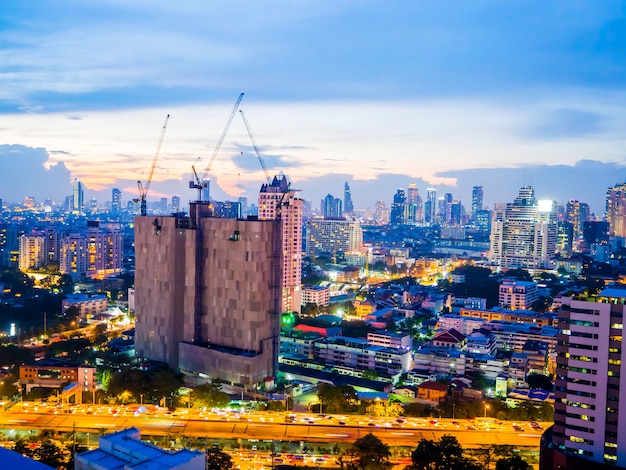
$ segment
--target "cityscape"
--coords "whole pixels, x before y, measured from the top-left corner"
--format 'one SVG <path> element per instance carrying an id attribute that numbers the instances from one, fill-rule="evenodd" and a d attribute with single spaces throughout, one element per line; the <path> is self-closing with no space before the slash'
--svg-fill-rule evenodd
<path id="1" fill-rule="evenodd" d="M 7 468 L 275 470 L 577 470 L 626 468 L 626 392 L 623 335 L 626 300 L 626 184 L 623 75 L 624 9 L 613 4 L 501 4 L 488 0 L 479 4 L 400 2 L 270 4 L 203 2 L 86 5 L 54 1 L 42 5 L 26 0 L 2 13 L 6 46 L 2 49 L 0 171 L 0 453 Z"/>

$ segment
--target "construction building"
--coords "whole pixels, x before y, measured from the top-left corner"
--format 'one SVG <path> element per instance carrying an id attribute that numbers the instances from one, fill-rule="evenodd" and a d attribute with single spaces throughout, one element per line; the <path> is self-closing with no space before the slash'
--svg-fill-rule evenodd
<path id="1" fill-rule="evenodd" d="M 138 216 L 135 220 L 136 269 L 135 274 L 136 356 L 163 362 L 193 378 L 199 383 L 218 378 L 243 387 L 253 387 L 276 374 L 280 318 L 282 308 L 281 283 L 283 274 L 281 220 L 247 220 L 214 218 L 208 202 L 191 202 L 189 218 L 179 214 L 168 216 Z"/>

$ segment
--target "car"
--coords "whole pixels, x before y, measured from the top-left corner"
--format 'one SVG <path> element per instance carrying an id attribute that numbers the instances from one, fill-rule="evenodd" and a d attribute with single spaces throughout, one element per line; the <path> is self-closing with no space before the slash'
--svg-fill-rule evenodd
<path id="1" fill-rule="evenodd" d="M 525 430 L 521 427 L 517 425 L 513 425 L 513 430 L 518 431 L 516 432 L 521 432 Z"/>
<path id="2" fill-rule="evenodd" d="M 339 421 L 338 424 L 340 425 L 344 425 L 347 424 L 343 421 Z"/>

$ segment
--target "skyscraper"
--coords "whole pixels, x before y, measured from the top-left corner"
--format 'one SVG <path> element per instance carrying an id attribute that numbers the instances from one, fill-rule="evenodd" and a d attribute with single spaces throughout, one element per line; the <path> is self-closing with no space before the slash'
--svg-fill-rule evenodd
<path id="1" fill-rule="evenodd" d="M 297 197 L 297 191 L 291 188 L 284 174 L 281 178 L 275 176 L 271 184 L 263 184 L 258 196 L 259 220 L 276 220 L 280 217 L 282 229 L 282 251 L 283 255 L 282 264 L 282 312 L 299 312 L 301 307 L 302 247 L 303 201 Z"/>
<path id="2" fill-rule="evenodd" d="M 474 221 L 477 212 L 483 209 L 483 186 L 474 186 L 472 192 L 472 198 L 471 217 Z"/>
<path id="3" fill-rule="evenodd" d="M 612 237 L 619 237 L 626 238 L 626 183 L 621 183 L 607 189 L 606 196 L 606 219 L 609 223 L 609 235 Z"/>
<path id="4" fill-rule="evenodd" d="M 181 215 L 135 217 L 136 272 L 135 281 L 136 309 L 136 353 L 138 357 L 164 362 L 186 374 L 190 380 L 198 382 L 219 379 L 248 388 L 262 384 L 265 379 L 276 375 L 281 302 L 281 226 L 272 220 L 246 220 L 211 217 L 206 205 L 192 202 L 188 218 Z"/>
<path id="5" fill-rule="evenodd" d="M 326 194 L 328 195 L 321 201 L 320 212 L 323 217 L 332 218 L 337 218 L 342 216 L 342 203 L 341 199 L 335 197 L 330 194 Z"/>
<path id="6" fill-rule="evenodd" d="M 74 214 L 82 214 L 84 207 L 84 186 L 82 182 L 81 183 L 76 177 L 73 182 L 73 186 L 72 203 L 71 212 Z"/>
<path id="7" fill-rule="evenodd" d="M 171 212 L 173 213 L 177 213 L 181 210 L 180 203 L 180 196 L 176 195 L 173 195 L 171 199 Z"/>
<path id="8" fill-rule="evenodd" d="M 399 188 L 393 198 L 393 202 L 391 207 L 390 216 L 390 220 L 391 224 L 398 225 L 405 224 L 407 219 L 407 200 L 405 191 L 403 188 Z"/>
<path id="9" fill-rule="evenodd" d="M 572 199 L 566 205 L 566 221 L 572 224 L 574 241 L 582 238 L 583 227 L 583 223 L 590 220 L 590 209 L 588 204 Z"/>
<path id="10" fill-rule="evenodd" d="M 541 268 L 548 268 L 555 255 L 557 230 L 555 213 L 553 201 L 536 201 L 532 187 L 525 187 L 520 189 L 518 197 L 503 210 L 501 206 L 497 206 L 492 218 L 490 257 L 491 262 L 505 269 L 511 269 L 522 268 L 531 270 Z"/>
<path id="11" fill-rule="evenodd" d="M 377 224 L 381 225 L 385 225 L 389 223 L 389 210 L 387 209 L 383 200 L 376 201 L 374 219 Z"/>
<path id="12" fill-rule="evenodd" d="M 112 191 L 111 208 L 111 212 L 114 214 L 118 214 L 121 212 L 122 208 L 122 194 L 121 190 L 117 188 L 113 188 Z"/>
<path id="13" fill-rule="evenodd" d="M 606 288 L 596 296 L 588 299 L 562 298 L 563 304 L 558 313 L 557 359 L 554 425 L 552 429 L 552 450 L 542 449 L 542 469 L 573 468 L 600 468 L 593 464 L 604 464 L 626 468 L 626 413 L 620 412 L 620 403 L 626 403 L 626 351 L 623 347 L 623 323 L 626 312 L 626 289 L 617 286 Z"/>
<path id="14" fill-rule="evenodd" d="M 436 220 L 437 200 L 436 189 L 432 188 L 427 188 L 427 199 L 424 205 L 424 220 L 425 224 L 430 225 L 434 224 Z"/>
<path id="15" fill-rule="evenodd" d="M 348 182 L 345 182 L 344 189 L 344 203 L 343 201 L 344 212 L 348 214 L 352 214 L 354 211 L 353 201 L 352 200 L 350 188 Z"/>
<path id="16" fill-rule="evenodd" d="M 416 183 L 411 183 L 408 188 L 407 193 L 407 222 L 414 225 L 423 223 L 423 213 L 422 200 L 419 194 L 419 191 L 415 184 Z"/>

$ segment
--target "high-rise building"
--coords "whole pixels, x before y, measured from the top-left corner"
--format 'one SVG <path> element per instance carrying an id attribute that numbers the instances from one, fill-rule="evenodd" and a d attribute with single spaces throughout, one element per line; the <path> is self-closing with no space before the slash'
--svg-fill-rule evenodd
<path id="1" fill-rule="evenodd" d="M 419 194 L 419 191 L 415 184 L 416 183 L 411 183 L 407 190 L 407 223 L 414 225 L 423 223 L 423 211 L 422 200 Z"/>
<path id="2" fill-rule="evenodd" d="M 606 196 L 606 219 L 609 223 L 609 235 L 612 237 L 617 237 L 626 238 L 626 183 L 621 183 L 607 189 Z"/>
<path id="3" fill-rule="evenodd" d="M 606 468 L 599 465 L 606 464 L 608 468 L 626 468 L 626 413 L 620 412 L 620 404 L 626 404 L 626 350 L 623 346 L 623 325 L 626 314 L 626 288 L 609 286 L 594 297 L 581 300 L 574 298 L 564 298 L 558 314 L 557 358 L 554 427 L 543 438 L 540 469 L 559 469 Z M 551 440 L 551 446 L 544 446 Z"/>
<path id="4" fill-rule="evenodd" d="M 566 221 L 572 224 L 574 241 L 582 238 L 583 226 L 584 222 L 590 221 L 590 209 L 588 204 L 572 199 L 566 205 Z"/>
<path id="5" fill-rule="evenodd" d="M 519 195 L 513 203 L 506 204 L 504 211 L 500 205 L 494 212 L 494 217 L 492 221 L 490 255 L 490 261 L 503 269 L 514 269 L 521 268 L 531 270 L 549 268 L 551 263 L 555 256 L 557 231 L 556 216 L 553 201 L 537 201 L 532 187 L 525 187 L 520 189 Z"/>
<path id="6" fill-rule="evenodd" d="M 388 224 L 390 219 L 389 214 L 389 209 L 387 209 L 383 200 L 376 201 L 374 219 L 376 223 L 380 225 L 384 225 Z"/>
<path id="7" fill-rule="evenodd" d="M 472 192 L 472 198 L 471 217 L 474 221 L 477 212 L 483 209 L 483 186 L 474 186 Z"/>
<path id="8" fill-rule="evenodd" d="M 390 220 L 391 224 L 398 225 L 405 224 L 407 220 L 407 200 L 405 191 L 403 188 L 399 188 L 393 198 L 393 201 L 390 212 Z"/>
<path id="9" fill-rule="evenodd" d="M 432 188 L 427 188 L 427 197 L 426 201 L 424 205 L 424 222 L 427 226 L 436 223 L 437 198 L 436 193 L 436 189 Z"/>
<path id="10" fill-rule="evenodd" d="M 342 217 L 342 203 L 341 199 L 335 197 L 330 194 L 326 194 L 328 195 L 321 201 L 320 212 L 323 217 L 331 218 L 335 218 Z"/>
<path id="11" fill-rule="evenodd" d="M 180 201 L 180 196 L 176 195 L 173 195 L 171 199 L 171 212 L 173 213 L 177 213 L 181 210 Z"/>
<path id="12" fill-rule="evenodd" d="M 336 255 L 338 253 L 343 253 L 361 250 L 363 243 L 363 236 L 362 229 L 358 220 L 329 219 L 313 218 L 308 221 L 306 228 L 306 251 L 308 256 L 314 257 L 324 254 Z"/>
<path id="13" fill-rule="evenodd" d="M 63 235 L 59 242 L 59 261 L 61 273 L 70 275 L 76 279 L 87 277 L 91 278 L 102 279 L 120 274 L 122 270 L 123 254 L 123 235 L 119 230 L 100 228 L 98 222 L 89 222 L 87 230 Z"/>
<path id="14" fill-rule="evenodd" d="M 247 220 L 211 217 L 206 205 L 192 202 L 189 218 L 182 215 L 135 217 L 136 274 L 135 278 L 136 356 L 163 362 L 188 375 L 190 381 L 198 383 L 218 379 L 247 388 L 255 387 L 276 374 L 281 304 L 281 227 L 275 220 Z"/>
<path id="15" fill-rule="evenodd" d="M 283 174 L 282 178 L 275 176 L 271 184 L 263 184 L 259 193 L 258 201 L 259 211 L 258 220 L 276 220 L 280 217 L 282 240 L 282 251 L 283 255 L 282 262 L 282 312 L 289 312 L 300 311 L 301 303 L 302 252 L 303 206 L 303 201 L 297 197 L 297 191 L 290 188 L 287 179 Z"/>
<path id="16" fill-rule="evenodd" d="M 557 238 L 556 247 L 559 253 L 563 256 L 568 257 L 572 255 L 573 249 L 574 232 L 572 223 L 567 222 L 557 222 Z"/>
<path id="17" fill-rule="evenodd" d="M 72 204 L 71 211 L 74 214 L 82 214 L 84 209 L 84 186 L 82 182 L 75 178 L 73 182 Z"/>
<path id="18" fill-rule="evenodd" d="M 344 187 L 344 199 L 343 203 L 344 211 L 347 214 L 352 214 L 354 211 L 353 201 L 352 200 L 350 187 L 348 183 L 349 182 L 345 182 Z"/>
<path id="19" fill-rule="evenodd" d="M 111 208 L 111 212 L 114 214 L 119 214 L 122 210 L 122 194 L 121 190 L 117 188 L 113 188 L 112 191 Z"/>
<path id="20" fill-rule="evenodd" d="M 38 231 L 27 233 L 28 234 L 22 234 L 19 239 L 19 270 L 24 272 L 41 268 L 46 264 L 45 235 Z"/>

